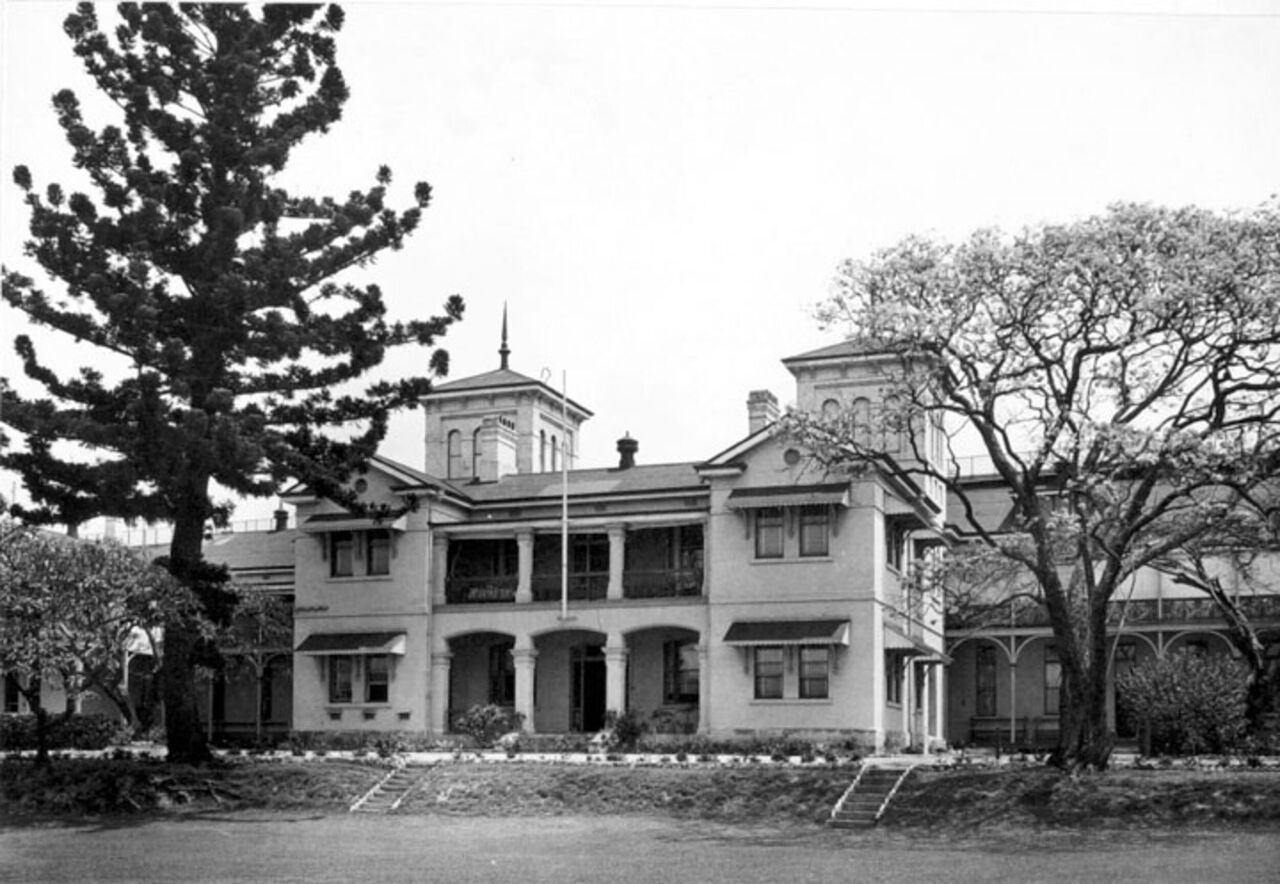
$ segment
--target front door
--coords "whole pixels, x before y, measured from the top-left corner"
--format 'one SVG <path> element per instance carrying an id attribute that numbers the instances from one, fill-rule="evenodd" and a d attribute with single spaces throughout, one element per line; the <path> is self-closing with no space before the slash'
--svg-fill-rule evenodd
<path id="1" fill-rule="evenodd" d="M 605 723 L 606 683 L 606 666 L 602 645 L 580 645 L 571 650 L 571 728 L 578 732 L 595 732 L 601 730 Z"/>

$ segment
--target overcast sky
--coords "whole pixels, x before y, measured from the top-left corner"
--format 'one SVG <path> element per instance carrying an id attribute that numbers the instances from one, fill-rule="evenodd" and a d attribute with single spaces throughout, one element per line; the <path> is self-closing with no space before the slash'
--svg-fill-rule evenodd
<path id="1" fill-rule="evenodd" d="M 496 368 L 502 305 L 509 304 L 513 368 L 537 378 L 544 369 L 596 415 L 583 429 L 583 465 L 611 465 L 615 440 L 627 430 L 640 441 L 641 463 L 705 459 L 746 434 L 746 392 L 767 387 L 789 403 L 794 385 L 779 359 L 839 340 L 810 317 L 841 258 L 865 255 L 914 231 L 957 240 L 976 228 L 1079 219 L 1120 200 L 1247 210 L 1280 190 L 1280 9 L 1275 2 L 844 4 L 504 4 L 349 3 L 338 58 L 352 91 L 342 123 L 298 152 L 284 179 L 300 192 L 339 194 L 369 186 L 379 163 L 391 165 L 405 206 L 415 180 L 429 180 L 436 196 L 405 250 L 382 259 L 371 271 L 396 317 L 428 316 L 455 291 L 467 300 L 467 318 L 445 338 L 455 379 Z M 88 100 L 92 87 L 72 56 L 60 24 L 70 5 L 3 1 L 0 244 L 6 266 L 33 272 L 20 250 L 27 220 L 10 177 L 12 165 L 26 163 L 38 183 L 71 182 L 67 149 L 49 108 L 50 95 L 68 85 Z M 422 464 L 422 415 L 412 411 L 395 421 L 384 453 L 414 466 Z M 384 376 L 422 371 L 427 354 L 404 352 L 383 365 Z M 5 310 L 1 375 L 19 373 L 9 340 L 18 321 Z M 275 506 L 269 501 L 241 507 L 246 518 Z M 115 122 L 105 110 L 92 122 Z"/>

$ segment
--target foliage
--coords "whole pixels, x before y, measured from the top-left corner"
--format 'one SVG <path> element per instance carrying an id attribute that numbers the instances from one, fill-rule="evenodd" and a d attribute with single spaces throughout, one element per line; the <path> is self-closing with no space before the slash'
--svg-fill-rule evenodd
<path id="1" fill-rule="evenodd" d="M 633 749 L 643 734 L 648 730 L 648 726 L 642 717 L 636 712 L 629 710 L 620 713 L 610 710 L 606 715 L 605 729 L 608 737 L 607 744 L 609 748 Z"/>
<path id="2" fill-rule="evenodd" d="M 1192 754 L 1219 753 L 1233 749 L 1245 731 L 1245 686 L 1240 664 L 1227 656 L 1203 654 L 1181 649 L 1176 649 L 1162 657 L 1146 659 L 1116 677 L 1117 699 L 1123 703 L 1150 740 L 1150 751 L 1157 754 Z"/>
<path id="3" fill-rule="evenodd" d="M 129 740 L 130 730 L 117 719 L 105 715 L 89 714 L 74 714 L 67 717 L 57 717 L 51 722 L 47 735 L 47 748 L 51 750 L 75 749 L 80 750 L 99 750 Z M 31 714 L 7 714 L 0 717 L 0 750 L 9 751 L 35 750 L 39 748 L 37 715 Z"/>
<path id="4" fill-rule="evenodd" d="M 845 326 L 880 385 L 875 407 L 790 416 L 786 425 L 824 465 L 907 479 L 959 504 L 956 529 L 1025 571 L 1050 619 L 1063 670 L 1061 743 L 1055 760 L 1069 767 L 1104 767 L 1111 751 L 1106 719 L 1106 605 L 1135 572 L 1202 535 L 1273 487 L 1280 461 L 1280 298 L 1280 224 L 1274 203 L 1246 215 L 1122 205 L 1082 222 L 1031 229 L 1011 238 L 983 230 L 956 247 L 916 237 L 840 268 L 833 296 L 818 310 L 823 322 Z M 1001 490 L 967 481 L 973 472 L 957 452 L 972 441 Z"/>
<path id="5" fill-rule="evenodd" d="M 453 723 L 453 730 L 471 737 L 480 748 L 492 748 L 498 739 L 506 733 L 522 730 L 522 716 L 518 713 L 493 704 L 471 706 L 467 711 L 456 717 Z"/>
<path id="6" fill-rule="evenodd" d="M 0 522 L 0 669 L 17 674 L 33 710 L 41 706 L 41 683 L 47 676 L 56 675 L 70 700 L 93 690 L 112 701 L 131 725 L 139 720 L 125 684 L 125 652 L 133 644 L 142 644 L 153 665 L 162 653 L 157 631 L 167 619 L 183 615 L 199 625 L 193 596 L 162 568 L 141 559 L 132 551 L 111 541 L 87 542 Z"/>
<path id="7" fill-rule="evenodd" d="M 201 542 L 207 521 L 226 522 L 231 505 L 214 499 L 217 487 L 248 496 L 270 495 L 287 479 L 302 481 L 317 493 L 357 507 L 342 483 L 384 437 L 390 412 L 414 405 L 430 386 L 430 376 L 376 382 L 352 395 L 343 391 L 379 365 L 390 347 L 432 345 L 462 313 L 461 299 L 451 297 L 438 317 L 389 322 L 380 287 L 352 281 L 382 251 L 399 249 L 418 225 L 431 193 L 425 182 L 412 188 L 412 206 L 400 212 L 389 205 L 390 169 L 377 168 L 371 188 L 335 198 L 293 195 L 277 181 L 296 146 L 338 122 L 349 91 L 334 56 L 344 14 L 339 8 L 283 4 L 123 4 L 116 23 L 100 24 L 96 6 L 84 2 L 65 19 L 64 29 L 96 88 L 119 109 L 122 122 L 95 130 L 86 120 L 75 92 L 64 88 L 52 100 L 77 168 L 97 195 L 36 184 L 27 166 L 13 170 L 31 217 L 26 254 L 58 288 L 47 292 L 37 280 L 8 267 L 3 270 L 3 299 L 33 323 L 93 349 L 84 369 L 64 374 L 69 350 L 59 346 L 54 364 L 43 360 L 30 336 L 14 340 L 25 373 L 46 395 L 30 397 L 11 381 L 3 384 L 3 420 L 25 446 L 0 454 L 0 465 L 20 473 L 35 506 L 12 508 L 27 522 L 75 524 L 99 515 L 173 522 L 169 569 L 196 591 L 210 616 L 221 601 L 216 578 L 201 565 Z M 168 664 L 164 682 L 170 758 L 187 761 L 207 758 L 191 681 L 200 643 L 187 620 L 167 623 Z M 448 355 L 440 349 L 424 360 L 432 376 L 445 373 Z"/>

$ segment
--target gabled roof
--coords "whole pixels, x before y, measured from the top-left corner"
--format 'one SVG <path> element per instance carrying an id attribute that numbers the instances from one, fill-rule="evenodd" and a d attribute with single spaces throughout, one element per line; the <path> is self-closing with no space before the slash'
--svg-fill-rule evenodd
<path id="1" fill-rule="evenodd" d="M 419 489 L 435 489 L 444 490 L 463 500 L 468 499 L 468 494 L 457 484 L 422 471 L 379 454 L 374 454 L 366 464 L 369 469 L 376 470 L 393 480 L 392 491 L 397 492 Z M 305 484 L 298 482 L 281 492 L 280 497 L 308 497 L 313 494 Z"/>
<path id="2" fill-rule="evenodd" d="M 878 356 L 892 355 L 884 347 L 868 340 L 855 338 L 782 359 L 782 363 L 787 366 L 796 363 L 855 357 Z"/>

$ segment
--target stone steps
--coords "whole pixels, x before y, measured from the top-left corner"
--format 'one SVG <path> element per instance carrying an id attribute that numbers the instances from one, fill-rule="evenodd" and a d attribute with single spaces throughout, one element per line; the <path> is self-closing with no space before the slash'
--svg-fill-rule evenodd
<path id="1" fill-rule="evenodd" d="M 875 827 L 882 810 L 902 779 L 910 772 L 910 768 L 873 768 L 863 771 L 855 786 L 844 796 L 833 813 L 828 823 L 829 827 L 851 829 Z"/>
<path id="2" fill-rule="evenodd" d="M 350 812 L 384 814 L 394 811 L 426 772 L 421 769 L 413 769 L 406 767 L 398 769 L 382 780 L 351 806 Z"/>

